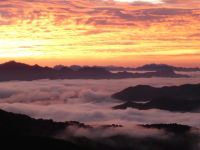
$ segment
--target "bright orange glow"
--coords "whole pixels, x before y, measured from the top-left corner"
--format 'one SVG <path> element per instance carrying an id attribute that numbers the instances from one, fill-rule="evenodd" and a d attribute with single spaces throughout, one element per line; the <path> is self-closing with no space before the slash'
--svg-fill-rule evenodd
<path id="1" fill-rule="evenodd" d="M 146 0 L 153 3 L 144 3 L 144 0 L 140 3 L 126 3 L 108 0 L 48 0 L 44 1 L 38 0 L 7 0 L 0 2 L 0 62 L 11 60 L 22 61 L 31 64 L 37 63 L 43 65 L 47 65 L 52 66 L 56 64 L 64 64 L 69 65 L 73 64 L 88 65 L 112 65 L 135 66 L 147 63 L 166 63 L 175 65 L 200 66 L 200 2 L 195 0 L 187 1 L 173 0 L 154 1 Z"/>

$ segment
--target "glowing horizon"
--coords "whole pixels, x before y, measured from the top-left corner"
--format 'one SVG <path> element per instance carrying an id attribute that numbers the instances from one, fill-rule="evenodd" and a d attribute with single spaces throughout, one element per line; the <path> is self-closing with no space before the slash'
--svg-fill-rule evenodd
<path id="1" fill-rule="evenodd" d="M 0 1 L 0 62 L 14 60 L 30 64 L 38 64 L 48 66 L 53 66 L 57 64 L 72 65 L 72 64 L 85 65 L 105 65 L 128 66 L 138 66 L 142 64 L 153 63 L 162 63 L 180 66 L 200 66 L 200 3 L 196 0 L 187 1 L 183 0 L 125 0 L 126 2 L 122 0 L 67 0 L 47 0 L 44 2 L 40 0 L 12 0 Z"/>

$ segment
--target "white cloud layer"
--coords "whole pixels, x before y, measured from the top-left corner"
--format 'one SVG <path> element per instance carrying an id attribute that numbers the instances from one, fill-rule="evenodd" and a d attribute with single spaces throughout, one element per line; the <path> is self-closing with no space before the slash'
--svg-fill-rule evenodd
<path id="1" fill-rule="evenodd" d="M 162 81 L 158 78 L 146 79 L 136 79 L 114 80 L 43 80 L 27 82 L 20 82 L 16 81 L 10 82 L 4 82 L 0 83 L 0 109 L 4 109 L 4 110 L 17 113 L 26 114 L 32 117 L 37 118 L 53 119 L 57 121 L 63 121 L 72 120 L 92 124 L 113 124 L 111 123 L 126 125 L 131 125 L 149 123 L 177 123 L 186 124 L 198 127 L 200 127 L 200 122 L 199 113 L 177 113 L 155 109 L 142 111 L 142 110 L 133 109 L 119 110 L 110 109 L 120 102 L 109 97 L 110 95 L 130 86 L 141 84 L 146 84 L 155 86 L 172 85 L 178 85 L 188 83 L 198 83 L 199 77 L 194 78 L 176 79 L 162 78 Z"/>

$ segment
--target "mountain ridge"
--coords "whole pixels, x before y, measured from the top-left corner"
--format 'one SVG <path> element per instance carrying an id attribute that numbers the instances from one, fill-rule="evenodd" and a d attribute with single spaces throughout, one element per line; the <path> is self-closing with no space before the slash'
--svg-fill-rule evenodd
<path id="1" fill-rule="evenodd" d="M 152 100 L 156 98 L 165 97 L 178 98 L 189 99 L 193 98 L 194 99 L 200 98 L 200 83 L 198 84 L 185 84 L 178 86 L 171 86 L 155 87 L 147 85 L 136 85 L 138 86 L 129 87 L 123 90 L 112 95 L 113 98 L 119 99 L 125 101 L 148 101 Z"/>
<path id="2" fill-rule="evenodd" d="M 48 67 L 42 67 L 36 64 L 32 66 L 14 61 L 9 61 L 0 65 L 0 73 L 1 71 L 0 77 L 0 81 L 5 81 L 18 80 L 27 81 L 41 79 L 93 79 L 116 79 L 137 78 L 142 78 L 163 77 L 167 77 L 176 78 L 189 77 L 188 75 L 178 74 L 176 73 L 172 70 L 162 70 L 143 73 L 133 73 L 125 71 L 114 73 L 105 69 L 106 68 L 96 67 L 82 67 L 78 69 L 73 69 L 69 67 L 60 67 L 59 69 Z"/>
<path id="3" fill-rule="evenodd" d="M 112 107 L 115 109 L 122 109 L 133 108 L 141 110 L 156 109 L 181 112 L 191 112 L 195 111 L 199 112 L 200 108 L 200 84 L 183 84 L 185 85 L 176 86 L 172 86 L 154 87 L 147 85 L 138 85 L 133 87 L 129 87 L 119 92 L 112 95 L 111 97 L 122 101 L 125 103 Z M 137 103 L 139 102 L 144 102 L 142 103 Z"/>

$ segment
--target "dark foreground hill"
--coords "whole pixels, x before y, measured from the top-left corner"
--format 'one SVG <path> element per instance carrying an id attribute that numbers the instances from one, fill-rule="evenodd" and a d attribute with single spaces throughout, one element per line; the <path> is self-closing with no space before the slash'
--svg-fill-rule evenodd
<path id="1" fill-rule="evenodd" d="M 1 147 L 5 147 L 7 149 L 13 148 L 16 149 L 39 149 L 43 148 L 48 149 L 78 150 L 125 150 L 151 149 L 158 150 L 198 150 L 199 136 L 198 132 L 190 132 L 194 129 L 188 126 L 175 124 L 165 124 L 143 125 L 139 125 L 145 129 L 150 130 L 153 128 L 165 132 L 163 135 L 160 135 L 148 137 L 141 137 L 133 136 L 122 134 L 117 134 L 115 135 L 102 137 L 97 135 L 92 138 L 87 137 L 87 134 L 80 136 L 76 136 L 69 132 L 71 127 L 76 127 L 76 132 L 78 132 L 78 129 L 85 129 L 89 131 L 93 134 L 97 134 L 96 130 L 100 130 L 91 126 L 76 122 L 55 122 L 51 120 L 41 120 L 43 119 L 36 120 L 24 115 L 10 113 L 0 110 L 0 133 Z M 120 128 L 123 126 L 117 125 L 109 125 L 100 127 L 102 132 L 110 130 L 114 128 Z M 62 137 L 68 137 L 66 138 L 57 138 L 62 133 L 66 135 Z M 161 136 L 166 136 L 164 138 Z"/>
<path id="2" fill-rule="evenodd" d="M 113 79 L 134 78 L 138 78 L 165 77 L 179 78 L 182 77 L 190 77 L 182 74 L 178 74 L 171 70 L 154 71 L 146 73 L 132 73 L 124 71 L 124 72 L 113 73 L 103 68 L 93 67 L 81 67 L 77 69 L 73 69 L 69 67 L 63 67 L 58 69 L 47 67 L 42 67 L 38 65 L 31 66 L 26 64 L 20 63 L 13 61 L 8 62 L 3 64 L 0 64 L 0 81 L 21 80 L 27 80 L 48 79 Z"/>

